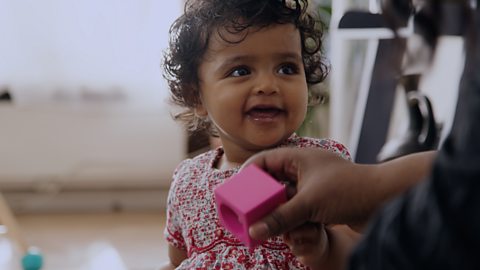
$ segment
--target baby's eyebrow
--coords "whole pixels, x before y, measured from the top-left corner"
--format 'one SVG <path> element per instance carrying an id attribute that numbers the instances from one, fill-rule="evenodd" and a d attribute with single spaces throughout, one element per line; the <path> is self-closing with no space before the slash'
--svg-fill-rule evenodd
<path id="1" fill-rule="evenodd" d="M 238 55 L 228 58 L 227 58 L 220 62 L 214 69 L 215 71 L 222 72 L 226 69 L 230 68 L 230 67 L 239 63 L 243 63 L 251 61 L 253 61 L 255 57 L 251 55 Z"/>
<path id="2" fill-rule="evenodd" d="M 246 62 L 251 61 L 255 59 L 255 57 L 251 55 L 238 55 L 230 58 L 228 58 L 224 61 L 223 62 L 224 65 L 228 65 L 233 64 L 240 62 Z"/>
<path id="3" fill-rule="evenodd" d="M 302 57 L 301 54 L 293 52 L 287 52 L 283 53 L 279 53 L 275 54 L 275 58 L 276 57 L 280 59 L 286 59 L 292 61 L 302 61 Z"/>
<path id="4" fill-rule="evenodd" d="M 239 55 L 229 58 L 225 59 L 217 68 L 217 70 L 222 70 L 235 64 L 240 63 L 254 61 L 256 57 L 252 55 Z M 302 58 L 301 54 L 294 52 L 280 52 L 278 53 L 273 53 L 273 57 L 280 60 L 285 61 L 302 62 Z"/>

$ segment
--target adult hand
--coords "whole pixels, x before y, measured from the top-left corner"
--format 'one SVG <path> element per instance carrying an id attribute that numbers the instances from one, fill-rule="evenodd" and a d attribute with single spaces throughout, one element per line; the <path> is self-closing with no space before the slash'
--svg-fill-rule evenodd
<path id="1" fill-rule="evenodd" d="M 290 250 L 297 258 L 301 263 L 308 266 L 312 269 L 320 268 L 326 260 L 329 252 L 329 241 L 325 225 L 314 223 L 305 223 L 296 229 L 284 234 L 283 237 L 284 242 L 289 246 Z"/>
<path id="2" fill-rule="evenodd" d="M 387 200 L 401 193 L 424 178 L 430 170 L 435 152 L 426 152 L 414 154 L 376 165 L 365 165 L 352 163 L 329 151 L 316 148 L 279 148 L 258 153 L 245 162 L 244 166 L 254 163 L 280 181 L 289 181 L 296 189 L 290 199 L 260 221 L 251 226 L 249 232 L 254 239 L 266 240 L 267 238 L 288 232 L 307 222 L 327 224 L 347 224 L 352 227 L 364 225 L 373 213 L 377 209 Z"/>
<path id="3" fill-rule="evenodd" d="M 288 182 L 296 187 L 296 191 L 287 203 L 283 204 L 261 221 L 250 227 L 250 235 L 257 239 L 264 239 L 290 231 L 306 222 L 321 223 L 348 223 L 363 222 L 368 216 L 365 209 L 364 196 L 365 182 L 361 180 L 361 174 L 366 171 L 357 169 L 361 166 L 348 161 L 336 154 L 326 150 L 305 148 L 280 148 L 259 153 L 248 160 L 244 166 L 253 163 L 268 172 L 278 180 Z"/>
<path id="4" fill-rule="evenodd" d="M 337 225 L 327 226 L 322 224 L 306 223 L 283 235 L 284 242 L 289 246 L 290 250 L 297 258 L 301 263 L 313 270 L 319 269 L 324 270 L 332 270 L 345 269 L 348 256 L 361 237 L 361 234 L 353 231 L 346 225 Z"/>

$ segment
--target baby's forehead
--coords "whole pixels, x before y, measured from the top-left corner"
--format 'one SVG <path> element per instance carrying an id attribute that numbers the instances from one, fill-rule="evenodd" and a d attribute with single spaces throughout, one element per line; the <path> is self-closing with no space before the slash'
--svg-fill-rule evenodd
<path id="1" fill-rule="evenodd" d="M 246 58 L 246 56 L 252 57 L 255 55 L 267 56 L 268 55 L 275 55 L 279 57 L 281 55 L 295 55 L 295 58 L 302 58 L 303 52 L 300 31 L 292 24 L 276 24 L 263 27 L 253 26 L 237 31 L 231 31 L 228 27 L 220 28 L 212 33 L 209 38 L 207 46 L 203 57 L 203 61 L 208 61 L 223 56 L 232 57 L 233 54 L 237 58 L 240 56 Z"/>
<path id="2" fill-rule="evenodd" d="M 251 35 L 272 28 L 281 26 L 285 28 L 290 28 L 295 31 L 299 33 L 298 29 L 293 23 L 289 23 L 281 24 L 274 23 L 267 25 L 255 25 L 247 26 L 227 25 L 217 26 L 212 29 L 209 35 L 207 47 L 211 47 L 212 44 L 227 46 L 233 46 L 242 42 L 246 39 Z"/>
<path id="3" fill-rule="evenodd" d="M 236 28 L 234 26 L 230 26 L 226 25 L 227 26 L 218 26 L 214 28 L 211 32 L 210 37 L 210 41 L 218 43 L 233 44 L 237 44 L 243 41 L 247 36 L 253 32 L 262 29 L 259 27 L 252 26 L 248 27 Z"/>

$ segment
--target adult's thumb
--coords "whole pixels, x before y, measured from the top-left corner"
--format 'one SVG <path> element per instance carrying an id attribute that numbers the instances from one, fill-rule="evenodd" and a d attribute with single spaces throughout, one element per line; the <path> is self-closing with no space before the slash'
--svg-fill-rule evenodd
<path id="1" fill-rule="evenodd" d="M 254 239 L 261 240 L 265 240 L 271 237 L 285 233 L 308 221 L 308 209 L 302 206 L 301 199 L 297 196 L 294 197 L 277 208 L 259 221 L 250 226 L 249 231 L 250 236 Z"/>

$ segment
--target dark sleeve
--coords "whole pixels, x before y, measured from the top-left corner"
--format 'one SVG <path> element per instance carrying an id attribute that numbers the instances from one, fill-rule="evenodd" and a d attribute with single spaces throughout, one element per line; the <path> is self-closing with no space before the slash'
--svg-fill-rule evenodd
<path id="1" fill-rule="evenodd" d="M 351 257 L 349 269 L 361 270 L 386 269 L 480 269 L 480 39 L 475 45 L 475 50 L 467 50 L 465 71 L 462 77 L 454 126 L 451 133 L 440 150 L 431 174 L 427 180 L 404 195 L 389 203 L 377 216 L 370 225 L 365 236 Z M 480 37 L 480 25 L 477 21 L 476 26 L 477 37 Z"/>

